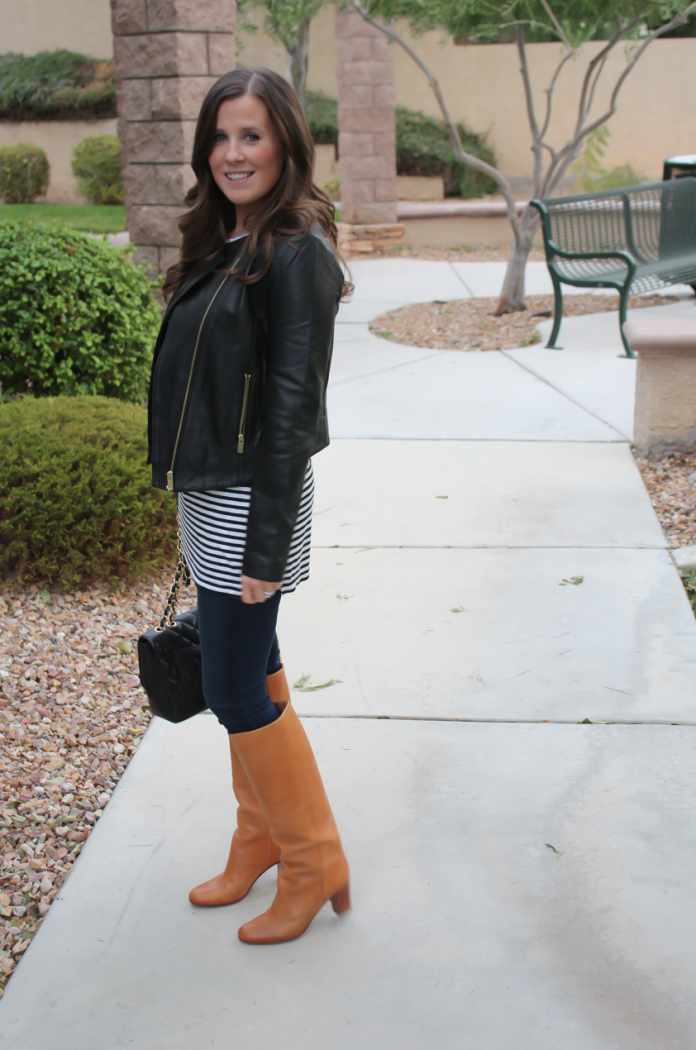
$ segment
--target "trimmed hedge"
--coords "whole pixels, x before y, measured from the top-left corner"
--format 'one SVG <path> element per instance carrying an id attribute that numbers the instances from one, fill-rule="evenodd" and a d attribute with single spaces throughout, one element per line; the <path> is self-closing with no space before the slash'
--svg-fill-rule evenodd
<path id="1" fill-rule="evenodd" d="M 404 107 L 396 107 L 396 134 L 397 174 L 404 175 L 442 176 L 445 184 L 445 195 L 467 198 L 484 196 L 499 191 L 494 180 L 457 161 L 452 151 L 449 134 L 442 122 Z M 337 101 L 319 92 L 307 92 L 305 112 L 315 144 L 331 143 L 338 147 L 338 124 Z M 458 128 L 464 149 L 491 164 L 495 165 L 495 155 L 485 144 L 485 137 L 472 132 L 461 122 Z"/>
<path id="2" fill-rule="evenodd" d="M 320 92 L 307 91 L 305 98 L 305 113 L 315 144 L 334 144 L 337 148 L 338 142 L 338 105 L 337 100 L 329 97 Z"/>
<path id="3" fill-rule="evenodd" d="M 151 485 L 150 469 L 146 466 L 147 444 L 147 416 L 143 408 L 103 397 L 63 397 L 38 399 L 27 397 L 0 406 L 0 573 L 15 572 L 23 581 L 44 580 L 69 588 L 87 580 L 113 578 L 127 573 L 144 574 L 171 559 L 176 547 L 176 501 Z"/>
<path id="4" fill-rule="evenodd" d="M 444 180 L 445 195 L 466 198 L 479 197 L 499 192 L 497 184 L 492 178 L 456 160 L 453 154 L 449 134 L 444 124 L 424 114 L 411 111 L 403 107 L 396 107 L 397 173 L 405 175 L 442 176 Z M 485 145 L 485 138 L 472 132 L 462 123 L 457 125 L 464 150 L 493 165 L 497 162 L 492 150 Z"/>
<path id="5" fill-rule="evenodd" d="M 119 139 L 115 136 L 98 135 L 85 138 L 74 147 L 72 161 L 72 170 L 77 179 L 80 192 L 91 204 L 124 204 L 124 189 L 120 145 Z"/>
<path id="6" fill-rule="evenodd" d="M 0 147 L 0 198 L 7 204 L 29 204 L 38 196 L 44 196 L 47 192 L 50 176 L 50 166 L 45 150 L 29 143 L 19 143 Z"/>
<path id="7" fill-rule="evenodd" d="M 0 379 L 3 395 L 30 392 L 36 395 L 79 394 L 99 394 L 142 403 L 147 393 L 152 351 L 162 317 L 149 280 L 124 251 L 61 223 L 16 222 L 0 220 Z"/>
<path id="8" fill-rule="evenodd" d="M 96 60 L 82 54 L 62 49 L 42 52 L 30 56 L 14 53 L 0 54 L 0 119 L 10 121 L 86 119 L 116 117 L 116 97 L 113 62 Z"/>

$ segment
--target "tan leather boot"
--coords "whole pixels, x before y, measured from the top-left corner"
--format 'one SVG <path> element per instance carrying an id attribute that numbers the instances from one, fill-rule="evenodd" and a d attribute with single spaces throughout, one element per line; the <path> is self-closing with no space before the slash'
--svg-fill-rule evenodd
<path id="1" fill-rule="evenodd" d="M 197 906 L 212 907 L 233 904 L 245 897 L 256 880 L 268 869 L 279 862 L 280 850 L 272 841 L 267 822 L 257 801 L 255 793 L 232 743 L 234 738 L 229 735 L 232 765 L 233 789 L 238 802 L 237 827 L 233 836 L 227 863 L 224 871 L 212 879 L 192 889 L 189 894 L 189 900 Z"/>
<path id="2" fill-rule="evenodd" d="M 232 904 L 244 898 L 258 877 L 280 860 L 280 849 L 272 842 L 267 824 L 248 778 L 234 748 L 232 736 L 229 736 L 232 765 L 233 789 L 239 804 L 237 814 L 237 828 L 234 834 L 226 867 L 223 873 L 193 889 L 189 895 L 189 899 L 194 905 L 211 907 Z M 273 703 L 282 711 L 290 701 L 290 693 L 283 665 L 274 675 L 267 676 L 266 689 Z"/>
<path id="3" fill-rule="evenodd" d="M 299 937 L 325 902 L 329 899 L 338 915 L 350 908 L 349 871 L 336 825 L 313 753 L 302 724 L 292 706 L 288 704 L 275 722 L 261 729 L 233 736 L 234 747 L 248 776 L 269 826 L 272 840 L 280 846 L 281 854 L 277 894 L 271 906 L 265 913 L 242 926 L 238 935 L 243 942 L 262 944 L 279 943 Z"/>

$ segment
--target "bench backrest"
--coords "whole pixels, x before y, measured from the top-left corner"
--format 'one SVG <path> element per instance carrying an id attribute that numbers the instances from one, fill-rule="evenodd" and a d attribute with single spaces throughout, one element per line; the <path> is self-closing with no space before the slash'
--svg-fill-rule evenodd
<path id="1" fill-rule="evenodd" d="M 553 253 L 554 247 L 563 251 L 591 255 L 598 252 L 627 251 L 639 262 L 650 262 L 696 253 L 696 178 L 688 177 L 675 180 L 595 193 L 548 199 L 536 202 L 541 214 L 547 251 Z"/>

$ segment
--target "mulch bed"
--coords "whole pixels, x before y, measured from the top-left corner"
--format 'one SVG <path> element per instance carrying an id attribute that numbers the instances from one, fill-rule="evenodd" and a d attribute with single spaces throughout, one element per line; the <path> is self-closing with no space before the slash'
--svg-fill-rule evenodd
<path id="1" fill-rule="evenodd" d="M 149 581 L 98 586 L 72 594 L 49 588 L 20 586 L 16 581 L 0 582 L 0 995 L 5 984 L 32 939 L 89 834 L 101 816 L 122 773 L 137 748 L 150 719 L 137 676 L 136 637 L 159 621 L 170 577 L 166 574 Z"/>
<path id="2" fill-rule="evenodd" d="M 493 312 L 496 304 L 495 298 L 483 298 L 414 304 L 385 313 L 370 323 L 370 331 L 383 338 L 403 344 L 431 349 L 478 351 L 514 349 L 540 342 L 537 326 L 543 318 L 539 314 L 553 315 L 553 295 L 527 296 L 525 311 L 496 317 Z M 618 295 L 581 295 L 564 296 L 564 316 L 573 316 L 618 310 Z M 680 301 L 676 297 L 657 295 L 632 296 L 629 300 L 629 308 L 634 309 Z"/>
<path id="3" fill-rule="evenodd" d="M 636 455 L 636 461 L 656 513 L 667 538 L 670 549 L 696 544 L 696 453 L 673 453 L 657 460 Z"/>

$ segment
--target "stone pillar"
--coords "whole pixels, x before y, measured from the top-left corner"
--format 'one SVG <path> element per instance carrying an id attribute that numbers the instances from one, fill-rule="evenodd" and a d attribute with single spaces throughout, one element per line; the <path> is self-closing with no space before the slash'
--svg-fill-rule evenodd
<path id="1" fill-rule="evenodd" d="M 693 451 L 696 447 L 696 321 L 688 319 L 661 318 L 637 319 L 629 320 L 624 326 L 624 332 L 631 346 L 637 352 L 634 424 L 634 446 L 643 455 L 659 455 L 669 451 Z"/>
<path id="2" fill-rule="evenodd" d="M 127 223 L 136 258 L 148 263 L 155 274 L 163 272 L 177 259 L 180 237 L 176 220 L 183 212 L 183 196 L 194 180 L 190 162 L 196 120 L 204 95 L 220 75 L 236 67 L 235 37 L 236 0 L 111 0 L 120 134 L 123 155 Z"/>
<path id="3" fill-rule="evenodd" d="M 340 248 L 349 256 L 404 244 L 404 226 L 397 222 L 395 116 L 395 98 L 392 48 L 385 36 L 367 22 L 355 10 L 336 14 L 336 27 L 338 58 L 338 103 L 341 221 L 338 225 Z"/>

